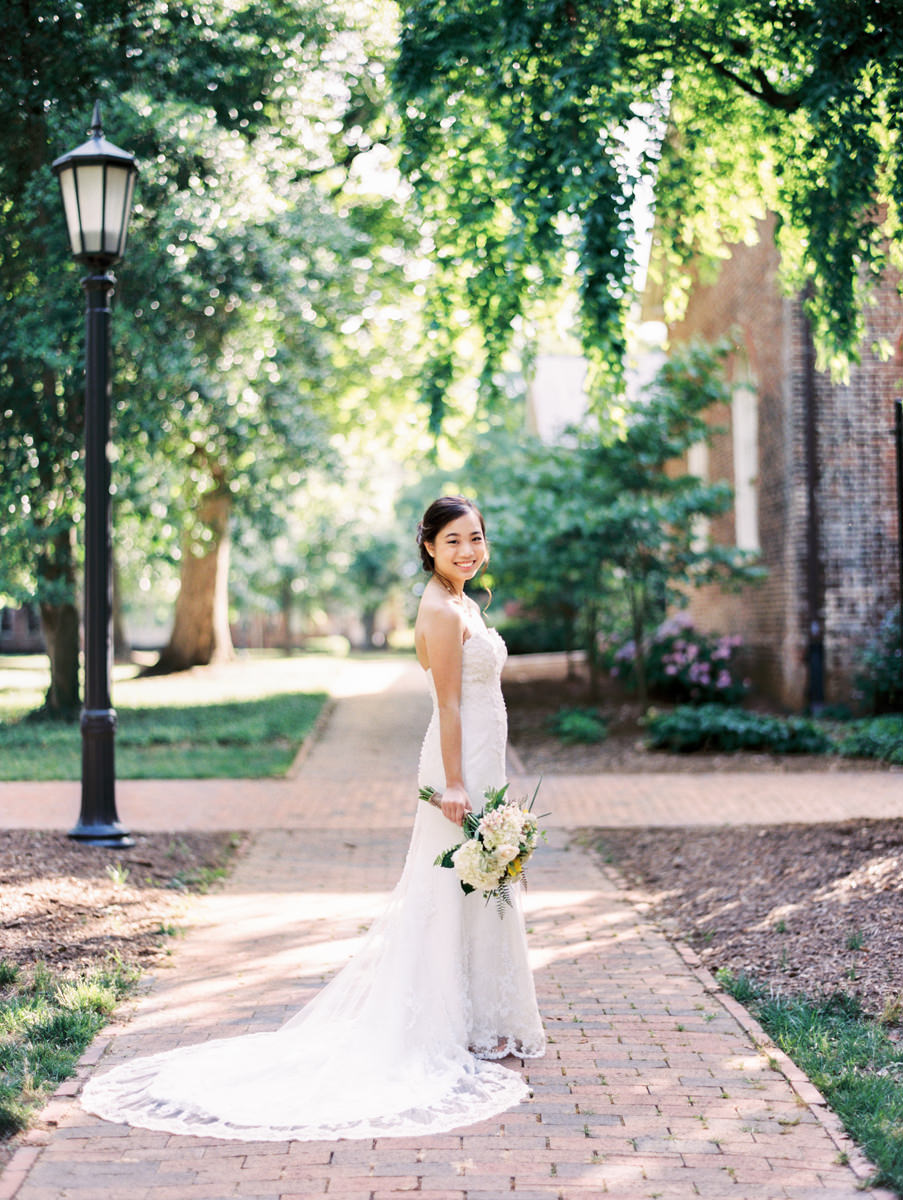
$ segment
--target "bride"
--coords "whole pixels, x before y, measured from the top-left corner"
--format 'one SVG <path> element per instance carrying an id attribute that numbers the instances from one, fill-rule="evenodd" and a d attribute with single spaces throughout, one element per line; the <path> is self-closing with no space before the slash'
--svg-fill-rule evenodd
<path id="1" fill-rule="evenodd" d="M 484 790 L 505 783 L 506 714 L 499 679 L 506 652 L 499 634 L 485 626 L 478 606 L 463 590 L 489 559 L 484 520 L 473 502 L 457 496 L 437 499 L 424 514 L 417 537 L 424 568 L 429 574 L 415 625 L 415 648 L 430 685 L 434 709 L 421 752 L 418 782 L 442 793 L 441 810 L 419 801 L 404 870 L 383 915 L 374 923 L 357 954 L 308 1005 L 276 1031 L 211 1041 L 127 1062 L 90 1080 L 81 1096 L 84 1108 L 104 1118 L 149 1129 L 244 1140 L 313 1140 L 437 1134 L 491 1117 L 525 1098 L 530 1091 L 519 1074 L 490 1060 L 541 1057 L 544 1039 L 529 966 L 519 884 L 511 888 L 513 906 L 502 915 L 477 892 L 464 895 L 455 872 L 433 865 L 437 856 L 460 841 L 464 814 L 481 806 Z"/>

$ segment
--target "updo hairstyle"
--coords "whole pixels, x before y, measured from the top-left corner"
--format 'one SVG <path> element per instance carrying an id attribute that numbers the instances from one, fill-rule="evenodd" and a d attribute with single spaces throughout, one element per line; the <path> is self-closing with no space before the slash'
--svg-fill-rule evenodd
<path id="1" fill-rule="evenodd" d="M 417 528 L 417 538 L 423 570 L 429 573 L 434 573 L 434 559 L 425 546 L 427 542 L 434 543 L 442 529 L 455 520 L 470 513 L 475 514 L 479 521 L 483 533 L 486 550 L 486 561 L 488 561 L 488 544 L 483 516 L 474 502 L 462 496 L 445 496 L 435 500 L 428 508 Z"/>

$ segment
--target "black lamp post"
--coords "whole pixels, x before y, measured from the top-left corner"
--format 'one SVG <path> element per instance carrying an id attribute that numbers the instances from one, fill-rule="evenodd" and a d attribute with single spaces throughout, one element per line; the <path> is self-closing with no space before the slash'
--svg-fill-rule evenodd
<path id="1" fill-rule="evenodd" d="M 72 253 L 89 270 L 82 282 L 86 292 L 85 477 L 85 576 L 84 587 L 85 677 L 84 705 L 81 717 L 82 747 L 82 788 L 79 820 L 68 836 L 94 845 L 125 846 L 133 844 L 128 831 L 121 826 L 116 812 L 114 750 L 116 715 L 109 696 L 112 661 L 112 593 L 110 471 L 107 449 L 110 438 L 110 302 L 116 282 L 109 269 L 124 253 L 137 169 L 133 156 L 112 145 L 103 137 L 99 101 L 94 108 L 90 141 L 54 161 L 52 168 L 59 180 Z"/>

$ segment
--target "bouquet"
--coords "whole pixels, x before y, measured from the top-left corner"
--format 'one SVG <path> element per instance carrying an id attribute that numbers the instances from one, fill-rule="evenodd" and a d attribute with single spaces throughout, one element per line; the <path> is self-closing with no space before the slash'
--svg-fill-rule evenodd
<path id="1" fill-rule="evenodd" d="M 464 814 L 463 829 L 467 839 L 437 856 L 435 865 L 456 870 L 465 895 L 480 889 L 487 900 L 496 897 L 500 916 L 504 916 L 504 904 L 511 905 L 510 884 L 519 879 L 526 883 L 524 869 L 534 850 L 540 835 L 538 821 L 532 811 L 539 784 L 528 804 L 522 806 L 506 795 L 509 784 L 499 788 L 489 788 L 484 793 L 485 804 L 481 812 Z M 434 788 L 420 788 L 420 799 L 441 808 L 441 796 Z"/>

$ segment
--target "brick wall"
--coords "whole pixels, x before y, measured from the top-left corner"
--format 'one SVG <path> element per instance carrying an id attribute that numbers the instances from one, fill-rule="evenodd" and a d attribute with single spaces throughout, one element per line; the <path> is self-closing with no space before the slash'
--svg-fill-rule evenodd
<path id="1" fill-rule="evenodd" d="M 24 608 L 0 608 L 0 653 L 38 653 L 44 651 L 44 640 L 41 631 L 39 617 L 35 606 Z"/>
<path id="2" fill-rule="evenodd" d="M 713 284 L 695 288 L 685 319 L 669 332 L 675 343 L 697 337 L 712 341 L 728 334 L 738 346 L 727 367 L 733 382 L 750 385 L 758 396 L 758 461 L 743 469 L 756 477 L 760 546 L 768 577 L 763 584 L 733 596 L 708 587 L 691 598 L 691 611 L 701 628 L 744 634 L 751 677 L 762 693 L 789 708 L 801 708 L 806 702 L 809 616 L 805 431 L 806 327 L 799 302 L 782 295 L 776 283 L 778 260 L 770 222 L 763 222 L 758 246 L 737 246 Z M 848 385 L 837 384 L 818 372 L 815 377 L 820 575 L 819 597 L 824 623 L 826 699 L 830 702 L 850 701 L 857 653 L 887 608 L 898 601 L 892 399 L 901 393 L 899 361 L 881 362 L 870 346 L 880 336 L 896 344 L 903 329 L 903 307 L 893 278 L 886 279 L 869 314 L 869 334 Z M 711 414 L 711 424 L 727 428 L 715 438 L 709 457 L 709 477 L 736 480 L 730 411 L 727 407 Z M 735 542 L 733 513 L 712 523 L 711 534 L 716 541 Z"/>

